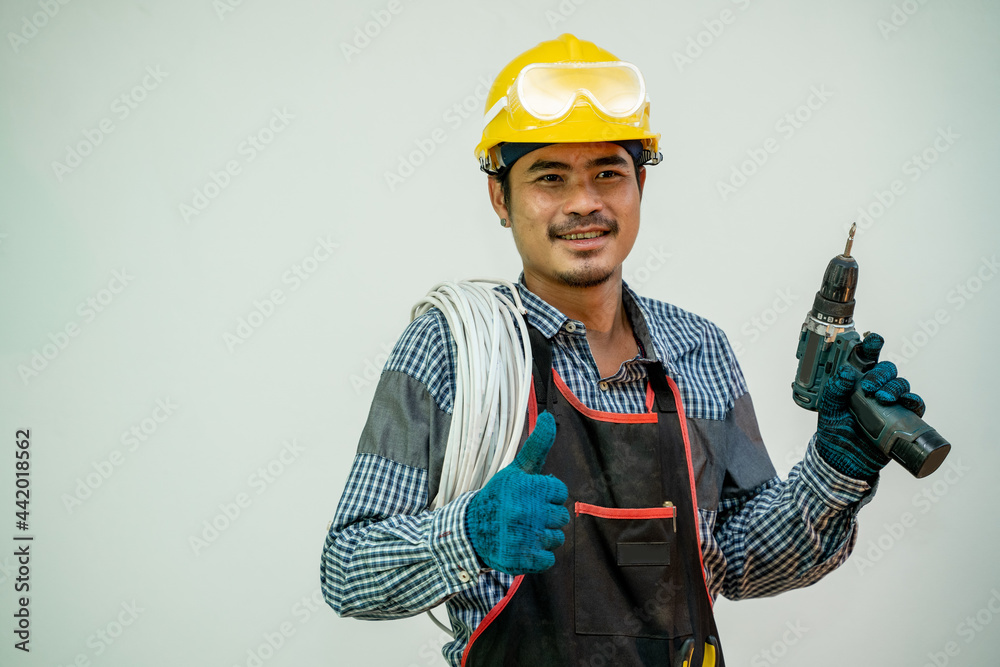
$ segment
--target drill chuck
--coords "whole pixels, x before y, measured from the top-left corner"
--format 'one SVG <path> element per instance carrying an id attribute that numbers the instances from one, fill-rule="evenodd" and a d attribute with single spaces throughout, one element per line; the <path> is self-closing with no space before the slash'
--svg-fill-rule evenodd
<path id="1" fill-rule="evenodd" d="M 828 264 L 811 310 L 802 327 L 796 355 L 799 365 L 792 387 L 795 402 L 806 409 L 817 410 L 826 381 L 835 375 L 842 364 L 849 364 L 863 374 L 870 370 L 876 363 L 860 357 L 855 346 L 862 340 L 854 329 L 853 316 L 858 278 L 858 264 L 850 254 L 856 225 L 852 225 L 844 253 L 836 256 Z M 858 386 L 850 398 L 849 410 L 859 425 L 858 432 L 870 444 L 900 463 L 917 478 L 932 474 L 940 465 L 952 447 L 948 442 L 914 413 L 897 404 L 882 405 L 873 397 L 866 397 Z"/>
<path id="2" fill-rule="evenodd" d="M 856 302 L 854 298 L 858 280 L 858 264 L 853 257 L 839 255 L 831 259 L 824 274 L 822 285 L 815 297 L 812 312 L 813 317 L 823 322 L 844 326 L 853 322 L 853 315 Z"/>

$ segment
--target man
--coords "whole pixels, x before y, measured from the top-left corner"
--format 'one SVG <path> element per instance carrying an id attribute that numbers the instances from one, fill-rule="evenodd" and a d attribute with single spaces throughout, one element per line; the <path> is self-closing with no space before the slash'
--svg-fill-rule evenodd
<path id="1" fill-rule="evenodd" d="M 733 599 L 769 595 L 813 583 L 845 561 L 856 539 L 856 513 L 872 494 L 885 457 L 859 440 L 845 405 L 858 377 L 847 367 L 829 386 L 819 413 L 819 428 L 802 462 L 781 482 L 761 442 L 743 376 L 724 334 L 709 321 L 665 303 L 638 296 L 622 282 L 622 264 L 636 240 L 646 164 L 658 162 L 657 135 L 649 130 L 649 105 L 640 71 L 590 43 L 565 35 L 527 51 L 501 71 L 489 94 L 483 138 L 476 152 L 489 176 L 489 199 L 502 225 L 510 229 L 524 266 L 518 289 L 525 305 L 535 363 L 526 441 L 514 462 L 485 484 L 434 510 L 427 509 L 438 488 L 455 393 L 453 343 L 441 312 L 433 310 L 410 323 L 385 366 L 346 488 L 325 544 L 321 575 L 324 594 L 338 614 L 377 620 L 409 616 L 446 602 L 455 639 L 442 650 L 451 665 L 723 665 L 711 605 L 719 593 Z M 923 403 L 885 362 L 862 379 L 864 390 L 922 413 Z M 861 345 L 868 359 L 876 360 L 882 339 L 870 334 Z"/>

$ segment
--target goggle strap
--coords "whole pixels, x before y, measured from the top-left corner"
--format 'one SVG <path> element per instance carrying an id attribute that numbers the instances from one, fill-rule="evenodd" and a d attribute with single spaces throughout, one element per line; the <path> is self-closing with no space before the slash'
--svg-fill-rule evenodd
<path id="1" fill-rule="evenodd" d="M 488 125 L 506 108 L 508 99 L 507 96 L 503 96 L 488 110 L 484 116 L 483 129 L 485 130 Z"/>

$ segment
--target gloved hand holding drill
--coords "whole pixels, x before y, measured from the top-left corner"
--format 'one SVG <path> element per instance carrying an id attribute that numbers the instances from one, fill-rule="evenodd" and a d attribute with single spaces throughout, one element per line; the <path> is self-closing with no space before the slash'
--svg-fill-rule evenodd
<path id="1" fill-rule="evenodd" d="M 872 479 L 889 461 L 889 457 L 858 435 L 856 421 L 848 409 L 850 397 L 860 374 L 856 369 L 846 364 L 840 367 L 836 375 L 827 383 L 819 404 L 817 448 L 820 454 L 830 465 L 843 474 L 859 479 Z M 862 391 L 869 397 L 873 395 L 880 404 L 887 405 L 897 403 L 922 418 L 925 410 L 925 403 L 918 395 L 911 393 L 908 380 L 897 377 L 897 368 L 892 362 L 884 361 L 878 363 L 860 379 Z M 858 354 L 864 361 L 877 362 L 884 340 L 879 334 L 869 333 L 858 346 Z"/>
<path id="2" fill-rule="evenodd" d="M 495 474 L 470 502 L 466 513 L 466 524 L 473 547 L 484 564 L 495 570 L 513 575 L 542 572 L 555 564 L 554 549 L 563 544 L 565 536 L 561 528 L 570 522 L 570 513 L 564 505 L 568 497 L 567 486 L 554 476 L 540 474 L 548 453 L 555 439 L 556 428 L 554 418 L 547 411 L 538 415 L 535 427 L 512 463 Z"/>

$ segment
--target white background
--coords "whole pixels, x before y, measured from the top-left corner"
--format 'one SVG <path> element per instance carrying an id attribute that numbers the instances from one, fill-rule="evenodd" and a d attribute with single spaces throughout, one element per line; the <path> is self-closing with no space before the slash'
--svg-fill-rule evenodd
<path id="1" fill-rule="evenodd" d="M 995 392 L 998 317 L 997 228 L 1000 6 L 986 0 L 808 3 L 777 0 L 690 2 L 263 2 L 50 1 L 6 0 L 0 9 L 0 313 L 0 416 L 3 516 L 0 580 L 3 665 L 252 665 L 262 644 L 265 665 L 440 665 L 441 634 L 425 617 L 380 623 L 338 618 L 329 608 L 302 603 L 317 591 L 320 555 L 385 354 L 408 321 L 409 307 L 439 280 L 480 276 L 517 277 L 520 261 L 488 205 L 485 180 L 473 158 L 487 82 L 516 54 L 566 31 L 596 42 L 644 70 L 665 162 L 648 170 L 640 237 L 624 272 L 639 292 L 696 311 L 720 324 L 738 349 L 772 459 L 783 476 L 800 456 L 816 422 L 789 399 L 797 334 L 828 259 L 842 250 L 847 225 L 872 212 L 854 247 L 861 269 L 857 326 L 878 331 L 928 406 L 927 420 L 954 443 L 953 468 L 920 481 L 891 464 L 872 504 L 863 510 L 857 550 L 848 564 L 813 587 L 765 600 L 716 604 L 728 665 L 987 665 L 1000 651 L 1000 572 L 997 563 Z M 31 653 L 13 650 L 14 576 L 13 437 L 18 427 L 31 431 Z M 319 238 L 338 245 L 297 288 L 289 273 L 316 250 Z M 770 138 L 779 146 L 761 167 L 744 162 Z M 277 288 L 284 298 L 267 318 L 250 315 Z M 741 168 L 753 174 L 724 198 L 718 187 Z M 222 513 L 241 493 L 251 502 L 231 521 Z M 284 625 L 291 632 L 274 652 L 264 642 Z M 211 521 L 229 527 L 194 548 Z M 233 344 L 242 317 L 260 324 Z M 250 161 L 248 135 L 269 141 Z M 780 119 L 798 112 L 801 123 L 790 133 Z M 192 216 L 197 191 L 212 197 Z M 257 469 L 281 471 L 262 484 Z M 232 159 L 240 173 L 218 177 Z M 386 173 L 406 176 L 390 188 Z M 926 171 L 911 161 L 926 152 Z M 145 440 L 122 437 L 136 427 Z"/>

